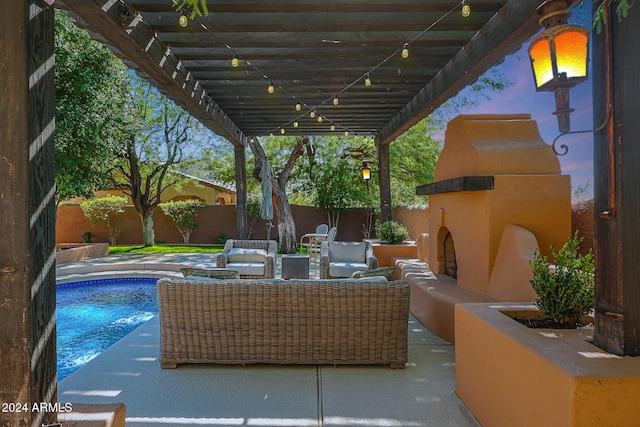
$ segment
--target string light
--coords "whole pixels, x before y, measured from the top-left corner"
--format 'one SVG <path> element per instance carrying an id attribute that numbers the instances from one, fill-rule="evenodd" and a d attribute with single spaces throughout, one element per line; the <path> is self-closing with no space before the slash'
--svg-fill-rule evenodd
<path id="1" fill-rule="evenodd" d="M 322 123 L 323 119 L 323 118 L 320 114 L 317 119 L 318 123 Z"/>
<path id="2" fill-rule="evenodd" d="M 183 9 L 180 17 L 178 23 L 179 21 L 179 25 L 184 28 L 187 27 L 188 23 L 188 18 L 186 14 L 186 11 Z"/>
<path id="3" fill-rule="evenodd" d="M 409 44 L 421 37 L 458 9 L 460 2 L 447 12 L 433 22 L 427 27 L 409 41 L 405 42 L 400 52 L 402 58 L 405 59 L 409 57 Z M 354 86 L 358 81 L 363 80 L 364 85 L 368 87 L 372 85 L 370 74 L 397 54 L 399 50 L 396 50 L 374 67 L 367 72 L 364 76 L 359 78 L 345 87 L 340 93 Z M 470 0 L 461 0 L 462 4 L 462 8 L 461 12 L 464 17 L 468 17 L 471 13 L 471 9 L 469 4 Z M 230 64 L 235 68 L 239 66 L 240 62 L 238 57 L 231 46 L 225 44 L 227 48 L 233 53 L 233 57 Z M 204 29 L 208 33 L 217 40 L 224 43 L 203 23 L 196 18 L 195 21 L 199 23 Z M 245 64 L 259 73 L 266 79 L 269 79 L 265 74 L 248 61 Z M 295 105 L 295 111 L 302 111 L 302 104 L 298 100 Z M 272 81 L 268 88 L 268 93 L 275 93 L 275 88 Z M 316 109 L 314 108 L 309 112 L 312 119 L 317 116 Z M 338 106 L 339 100 L 336 94 L 333 98 L 333 104 Z M 333 132 L 336 128 L 335 121 L 330 125 Z M 285 134 L 285 127 L 279 127 L 281 134 Z M 289 93 L 286 89 L 282 89 L 286 94 L 290 95 L 295 99 L 296 97 Z M 345 130 L 344 135 L 349 137 L 349 131 Z M 323 118 L 318 116 L 318 122 L 322 122 Z M 324 105 L 328 99 L 317 105 Z M 182 18 L 178 21 L 182 26 Z M 269 136 L 274 136 L 272 131 Z"/>
<path id="4" fill-rule="evenodd" d="M 401 57 L 405 59 L 409 57 L 409 44 L 407 43 L 406 42 L 403 46 L 401 53 Z"/>
<path id="5" fill-rule="evenodd" d="M 466 18 L 467 17 L 469 17 L 471 13 L 471 9 L 470 7 L 469 0 L 463 0 L 462 2 L 462 6 L 461 15 Z"/>
<path id="6" fill-rule="evenodd" d="M 461 12 L 463 17 L 468 18 L 471 13 L 471 7 L 469 4 L 469 0 L 462 0 L 462 12 Z"/>
<path id="7" fill-rule="evenodd" d="M 299 124 L 297 120 L 293 122 L 293 124 L 294 128 L 298 128 Z"/>

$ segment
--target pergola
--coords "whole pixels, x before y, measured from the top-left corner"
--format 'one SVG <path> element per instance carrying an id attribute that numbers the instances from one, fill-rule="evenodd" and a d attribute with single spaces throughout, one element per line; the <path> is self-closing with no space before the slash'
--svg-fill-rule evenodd
<path id="1" fill-rule="evenodd" d="M 345 132 L 374 137 L 378 150 L 382 216 L 390 218 L 389 143 L 518 47 L 540 29 L 535 11 L 543 0 L 472 0 L 470 17 L 460 16 L 461 1 L 433 0 L 384 1 L 380 0 L 208 1 L 210 15 L 196 18 L 183 28 L 170 0 L 56 0 L 55 6 L 66 9 L 129 64 L 209 128 L 233 143 L 236 158 L 239 236 L 246 225 L 245 149 L 249 139 L 284 131 L 288 135 L 313 135 Z M 55 402 L 57 384 L 55 342 L 55 230 L 53 50 L 53 0 L 14 0 L 0 2 L 0 93 L 2 97 L 0 135 L 0 229 L 3 233 L 0 254 L 0 402 Z M 613 23 L 611 69 L 602 52 L 608 50 L 609 40 L 596 36 L 594 81 L 611 83 L 612 93 L 633 95 L 613 97 L 610 125 L 596 134 L 596 210 L 603 213 L 596 220 L 597 285 L 598 289 L 596 334 L 615 351 L 636 355 L 640 350 L 640 262 L 640 228 L 636 224 L 640 206 L 640 170 L 637 166 L 637 138 L 640 122 L 630 115 L 639 109 L 637 76 L 640 66 L 635 54 L 640 35 L 636 30 L 640 17 L 636 7 L 622 24 Z M 9 413 L 9 422 L 38 425 L 55 417 L 46 407 L 43 412 Z M 608 98 L 601 85 L 595 85 L 596 123 L 601 121 Z M 323 117 L 322 123 L 309 117 L 312 110 Z M 402 58 L 401 51 L 408 42 L 409 58 Z M 235 54 L 240 62 L 236 68 L 230 63 Z"/>
<path id="2" fill-rule="evenodd" d="M 460 0 L 438 1 L 411 0 L 394 2 L 372 1 L 209 1 L 209 14 L 188 19 L 185 28 L 178 23 L 182 15 L 170 0 L 147 0 L 105 1 L 61 0 L 55 5 L 68 9 L 79 25 L 88 28 L 95 38 L 105 43 L 131 67 L 196 117 L 211 130 L 229 140 L 235 146 L 238 198 L 238 235 L 244 236 L 246 227 L 244 154 L 248 139 L 268 135 L 356 135 L 374 138 L 378 147 L 382 218 L 391 219 L 388 144 L 511 52 L 539 30 L 536 3 L 513 0 L 474 0 L 469 17 L 462 16 Z M 402 51 L 406 46 L 409 56 L 403 59 Z"/>

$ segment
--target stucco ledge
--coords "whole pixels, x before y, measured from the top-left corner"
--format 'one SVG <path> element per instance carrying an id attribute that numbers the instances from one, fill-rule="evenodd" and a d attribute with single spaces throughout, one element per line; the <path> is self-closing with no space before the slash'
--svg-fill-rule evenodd
<path id="1" fill-rule="evenodd" d="M 531 305 L 511 303 L 458 304 L 455 310 L 456 392 L 483 426 L 595 426 L 640 425 L 640 358 L 614 356 L 591 343 L 593 329 L 571 330 L 529 329 L 501 312 L 505 310 L 532 309 Z"/>

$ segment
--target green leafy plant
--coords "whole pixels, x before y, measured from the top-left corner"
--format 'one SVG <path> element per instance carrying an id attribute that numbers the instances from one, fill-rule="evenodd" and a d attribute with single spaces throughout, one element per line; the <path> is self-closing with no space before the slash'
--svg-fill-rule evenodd
<path id="1" fill-rule="evenodd" d="M 82 243 L 93 243 L 92 240 L 92 239 L 94 236 L 94 234 L 88 231 L 87 231 L 82 234 Z"/>
<path id="2" fill-rule="evenodd" d="M 195 199 L 191 199 L 189 200 L 183 200 L 166 202 L 159 205 L 164 213 L 166 215 L 170 218 L 171 222 L 175 225 L 183 237 L 184 244 L 189 244 L 190 236 L 197 225 L 194 219 L 199 210 L 205 206 L 205 203 Z"/>
<path id="3" fill-rule="evenodd" d="M 406 227 L 399 223 L 395 221 L 386 221 L 381 223 L 379 221 L 376 225 L 376 234 L 378 238 L 390 244 L 398 244 L 404 241 L 409 237 L 409 233 Z"/>
<path id="4" fill-rule="evenodd" d="M 191 13 L 190 18 L 193 19 L 196 15 L 203 16 L 209 15 L 208 14 L 207 0 L 174 0 L 174 4 L 178 12 L 185 6 L 191 7 Z"/>
<path id="5" fill-rule="evenodd" d="M 110 238 L 110 244 L 115 246 L 118 233 L 120 232 L 120 227 L 117 219 L 118 215 L 124 212 L 124 208 L 127 202 L 127 197 L 108 195 L 104 197 L 91 200 L 81 203 L 80 207 L 85 215 L 90 220 L 92 225 L 103 224 L 106 226 L 107 232 Z"/>
<path id="6" fill-rule="evenodd" d="M 533 278 L 530 282 L 538 297 L 535 302 L 538 309 L 556 323 L 577 323 L 580 317 L 589 314 L 595 303 L 595 286 L 594 282 L 595 266 L 591 249 L 586 255 L 577 254 L 582 239 L 577 232 L 569 238 L 567 242 L 556 254 L 552 244 L 551 249 L 555 264 L 555 268 L 546 257 L 537 252 L 530 264 L 533 271 Z"/>
<path id="7" fill-rule="evenodd" d="M 216 243 L 219 244 L 225 244 L 226 242 L 229 238 L 227 235 L 221 232 L 222 233 L 219 233 L 216 239 Z"/>
<path id="8" fill-rule="evenodd" d="M 609 6 L 610 3 L 617 3 L 616 9 L 616 13 L 619 21 L 620 21 L 628 16 L 629 10 L 635 2 L 635 0 L 608 0 L 601 3 L 596 9 L 593 14 L 593 26 L 595 29 L 597 34 L 601 33 L 603 25 L 607 23 L 607 15 L 604 8 Z"/>

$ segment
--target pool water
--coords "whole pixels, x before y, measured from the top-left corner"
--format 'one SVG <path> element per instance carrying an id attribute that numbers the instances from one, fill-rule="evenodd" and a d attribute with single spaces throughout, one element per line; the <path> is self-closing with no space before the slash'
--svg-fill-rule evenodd
<path id="1" fill-rule="evenodd" d="M 157 314 L 156 279 L 134 278 L 130 279 L 112 279 L 75 283 L 57 286 L 57 355 L 58 379 L 61 380 L 97 356 L 103 351 L 137 327 Z"/>

